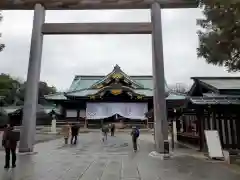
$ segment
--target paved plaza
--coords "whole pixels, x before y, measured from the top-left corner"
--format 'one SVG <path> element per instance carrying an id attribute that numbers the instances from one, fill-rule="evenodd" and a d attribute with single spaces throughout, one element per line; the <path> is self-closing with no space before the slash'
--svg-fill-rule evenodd
<path id="1" fill-rule="evenodd" d="M 130 134 L 126 133 L 118 133 L 116 137 L 109 137 L 108 142 L 102 144 L 100 133 L 94 132 L 92 133 L 80 134 L 79 139 L 79 143 L 76 145 L 63 145 L 63 140 L 59 139 L 37 144 L 35 149 L 37 153 L 34 155 L 18 155 L 17 168 L 7 170 L 3 169 L 4 164 L 4 152 L 0 151 L 0 176 L 1 180 L 204 180 L 240 180 L 240 174 L 222 163 L 217 163 L 211 162 L 182 153 L 179 154 L 169 160 L 164 161 L 157 158 L 150 157 L 149 154 L 153 149 L 153 145 L 144 134 L 139 142 L 140 151 L 135 154 L 132 150 Z"/>

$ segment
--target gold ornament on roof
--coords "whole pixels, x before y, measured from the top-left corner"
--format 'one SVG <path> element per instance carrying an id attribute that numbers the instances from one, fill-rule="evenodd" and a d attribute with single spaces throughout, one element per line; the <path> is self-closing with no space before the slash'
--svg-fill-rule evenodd
<path id="1" fill-rule="evenodd" d="M 94 95 L 90 95 L 89 98 L 94 100 L 95 98 L 95 96 Z"/>
<path id="2" fill-rule="evenodd" d="M 103 85 L 101 84 L 99 85 L 95 88 L 99 89 L 103 87 Z"/>
<path id="3" fill-rule="evenodd" d="M 114 79 L 118 79 L 122 78 L 123 75 L 119 73 L 115 73 L 117 74 L 113 74 L 112 77 Z"/>
<path id="4" fill-rule="evenodd" d="M 139 100 L 141 100 L 143 97 L 144 96 L 138 95 L 137 98 Z"/>
<path id="5" fill-rule="evenodd" d="M 114 95 L 118 95 L 122 93 L 122 90 L 120 89 L 115 89 L 111 90 L 111 93 Z"/>

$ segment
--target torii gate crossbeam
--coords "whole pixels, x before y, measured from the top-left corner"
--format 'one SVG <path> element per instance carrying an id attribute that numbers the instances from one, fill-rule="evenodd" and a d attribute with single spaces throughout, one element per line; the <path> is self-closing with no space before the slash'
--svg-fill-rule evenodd
<path id="1" fill-rule="evenodd" d="M 0 9 L 10 9 L 14 10 L 19 9 L 23 9 L 28 10 L 35 9 L 35 4 L 39 3 L 43 5 L 47 10 L 70 10 L 68 9 L 75 10 L 81 10 L 86 9 L 84 10 L 99 9 L 150 9 L 153 2 L 157 2 L 161 4 L 161 8 L 193 8 L 197 7 L 198 1 L 199 0 L 1 0 L 0 3 Z"/>
<path id="2" fill-rule="evenodd" d="M 36 125 L 36 111 L 38 100 L 38 87 L 40 76 L 42 52 L 43 35 L 52 34 L 50 35 L 59 34 L 152 34 L 152 43 L 153 55 L 152 55 L 154 90 L 154 98 L 155 140 L 156 148 L 159 153 L 168 153 L 168 125 L 166 112 L 165 89 L 164 67 L 163 54 L 162 30 L 161 19 L 161 8 L 197 8 L 198 4 L 198 0 L 0 0 L 0 9 L 7 10 L 16 9 L 29 10 L 34 9 L 33 27 L 32 34 L 27 81 L 24 105 L 19 152 L 32 152 L 34 147 L 34 141 Z M 45 23 L 45 10 L 75 10 L 79 10 L 88 9 L 86 10 L 99 9 L 151 9 L 151 23 L 75 23 L 71 24 L 67 23 L 55 23 Z"/>

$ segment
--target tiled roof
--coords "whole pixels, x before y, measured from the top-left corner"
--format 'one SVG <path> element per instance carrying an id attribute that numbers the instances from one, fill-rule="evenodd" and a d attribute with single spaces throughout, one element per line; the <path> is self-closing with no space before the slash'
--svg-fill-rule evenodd
<path id="1" fill-rule="evenodd" d="M 139 89 L 139 87 L 148 89 L 153 89 L 153 80 L 152 76 L 130 76 L 123 72 L 119 66 L 117 65 L 116 65 L 111 72 L 105 75 L 98 75 L 100 76 L 92 75 L 76 75 L 68 91 L 75 91 L 83 89 L 90 89 L 92 85 L 102 82 L 105 79 L 111 75 L 115 73 L 119 73 L 121 74 L 128 79 L 130 79 L 134 85 L 135 84 Z"/>
<path id="2" fill-rule="evenodd" d="M 68 92 L 67 95 L 72 96 L 76 96 L 81 97 L 91 95 L 96 93 L 100 90 L 98 89 L 83 89 L 85 90 L 81 90 L 70 92 Z"/>
<path id="3" fill-rule="evenodd" d="M 48 114 L 49 113 L 53 110 L 57 113 L 61 112 L 57 108 L 53 106 L 45 106 L 38 104 L 37 108 L 37 112 L 44 112 Z M 23 108 L 23 106 L 5 106 L 7 107 L 3 107 L 4 112 L 8 113 L 6 114 L 11 114 L 17 112 L 17 111 L 21 111 Z"/>
<path id="4" fill-rule="evenodd" d="M 45 96 L 44 95 L 45 99 L 50 100 L 67 100 L 67 99 L 64 94 L 65 93 L 60 92 L 62 93 L 58 93 L 46 95 Z"/>
<path id="5" fill-rule="evenodd" d="M 220 97 L 225 98 L 223 97 L 228 98 L 233 98 L 231 97 L 236 98 L 240 98 L 240 95 L 234 95 L 228 94 L 224 94 L 210 93 L 203 93 L 203 97 Z"/>
<path id="6" fill-rule="evenodd" d="M 85 90 L 81 90 L 72 92 L 65 93 L 70 96 L 82 97 L 92 95 L 98 93 L 98 91 L 101 91 L 98 89 L 83 89 Z M 153 96 L 153 93 L 151 89 L 133 89 L 133 91 L 137 94 L 138 94 L 150 97 Z"/>
<path id="7" fill-rule="evenodd" d="M 90 88 L 93 84 L 97 82 L 103 78 L 105 77 L 103 76 L 76 76 L 73 81 L 68 91 L 71 92 L 69 91 L 74 91 Z"/>
<path id="8" fill-rule="evenodd" d="M 199 82 L 202 82 L 215 88 L 219 90 L 240 90 L 240 77 L 194 77 L 191 79 L 197 79 L 201 81 Z"/>
<path id="9" fill-rule="evenodd" d="M 184 100 L 188 97 L 186 95 L 182 95 L 174 94 L 170 93 L 168 97 L 167 96 L 166 100 Z"/>
<path id="10" fill-rule="evenodd" d="M 215 98 L 211 97 L 191 97 L 190 100 L 191 103 L 201 105 L 214 105 L 219 104 L 224 105 L 233 104 L 240 105 L 240 100 L 239 98 L 235 98 L 231 97 L 232 98 L 226 97 L 228 98 L 224 97 L 213 97 Z"/>
<path id="11" fill-rule="evenodd" d="M 16 111 L 22 108 L 22 106 L 7 106 L 2 108 L 4 109 L 3 110 L 8 114 L 14 113 Z"/>
<path id="12" fill-rule="evenodd" d="M 116 65 L 113 70 L 112 72 L 105 76 L 87 75 L 76 75 L 70 87 L 66 93 L 67 95 L 72 96 L 77 96 L 81 97 L 86 96 L 97 93 L 100 90 L 96 89 L 91 89 L 91 87 L 95 84 L 97 84 L 102 81 L 109 75 L 116 72 L 119 73 L 119 72 L 123 74 L 126 78 L 131 79 L 132 83 L 135 83 L 135 88 L 137 88 L 132 90 L 138 94 L 144 95 L 149 97 L 153 96 L 153 78 L 151 75 L 135 76 L 129 76 L 122 71 L 119 66 Z M 56 93 L 58 94 L 54 94 L 45 96 L 46 99 L 51 100 L 65 100 L 67 99 L 64 93 Z M 168 93 L 169 89 L 165 81 L 165 89 Z"/>
<path id="13" fill-rule="evenodd" d="M 75 91 L 79 90 L 86 89 L 90 88 L 93 84 L 99 81 L 106 76 L 76 76 L 72 83 L 72 84 L 69 89 L 68 92 Z M 153 89 L 153 77 L 151 76 L 130 76 L 132 79 L 133 80 L 140 84 L 145 88 L 143 89 Z M 168 90 L 168 88 L 166 84 L 165 88 L 167 92 Z"/>

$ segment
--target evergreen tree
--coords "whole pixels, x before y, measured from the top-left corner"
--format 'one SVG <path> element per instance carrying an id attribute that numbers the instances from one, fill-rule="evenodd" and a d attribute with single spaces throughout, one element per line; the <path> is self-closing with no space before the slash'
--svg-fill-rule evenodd
<path id="1" fill-rule="evenodd" d="M 203 9 L 203 13 L 205 18 L 198 20 L 198 23 L 203 29 L 198 32 L 199 38 L 199 46 L 197 50 L 198 54 L 198 57 L 201 57 L 205 59 L 207 63 L 226 67 L 228 71 L 240 71 L 240 1 L 236 0 L 200 0 L 200 4 Z"/>

